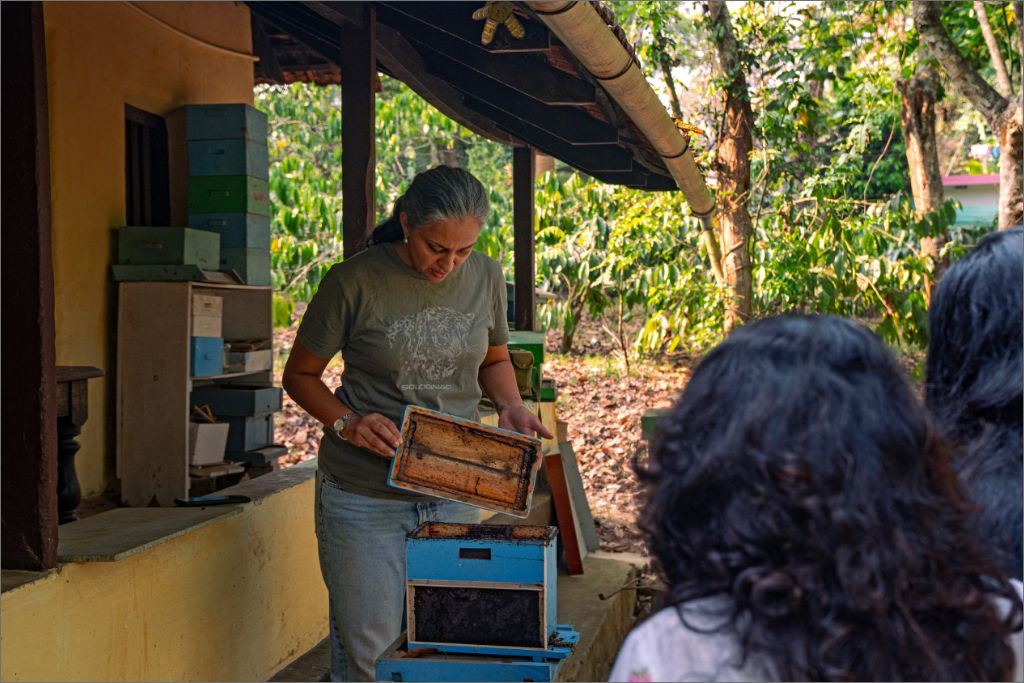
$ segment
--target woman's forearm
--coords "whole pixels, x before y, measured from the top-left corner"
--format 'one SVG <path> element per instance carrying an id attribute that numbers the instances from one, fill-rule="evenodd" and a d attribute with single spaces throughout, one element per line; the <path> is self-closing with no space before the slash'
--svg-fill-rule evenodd
<path id="1" fill-rule="evenodd" d="M 511 407 L 522 405 L 522 401 L 516 380 L 513 367 L 510 360 L 505 359 L 496 361 L 488 365 L 481 367 L 479 374 L 479 380 L 481 387 L 491 401 L 497 408 L 499 413 Z"/>
<path id="2" fill-rule="evenodd" d="M 352 411 L 349 407 L 342 403 L 318 376 L 302 373 L 285 373 L 282 379 L 282 385 L 292 399 L 309 414 L 329 428 L 333 426 L 337 419 Z"/>

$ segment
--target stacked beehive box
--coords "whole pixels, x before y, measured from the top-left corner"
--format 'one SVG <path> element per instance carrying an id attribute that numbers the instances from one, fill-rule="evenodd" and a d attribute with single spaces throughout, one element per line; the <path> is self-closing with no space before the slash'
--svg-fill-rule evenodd
<path id="1" fill-rule="evenodd" d="M 449 680 L 552 680 L 561 660 L 569 656 L 579 634 L 569 626 L 556 624 L 557 584 L 556 549 L 556 527 L 455 524 L 428 522 L 415 529 L 407 538 L 407 650 L 430 648 L 443 654 L 409 658 L 387 653 L 377 663 L 377 680 Z M 547 663 L 540 666 L 528 666 L 532 663 Z M 528 669 L 528 678 L 519 677 Z"/>
<path id="2" fill-rule="evenodd" d="M 191 105 L 185 108 L 186 134 L 188 149 L 188 210 L 190 227 L 220 234 L 219 270 L 235 271 L 246 285 L 270 285 L 269 159 L 267 145 L 267 115 L 246 104 L 223 105 Z"/>
<path id="3" fill-rule="evenodd" d="M 194 406 L 207 406 L 219 422 L 226 422 L 229 426 L 224 459 L 228 461 L 256 464 L 270 463 L 286 453 L 286 449 L 274 444 L 274 414 L 282 408 L 282 390 L 276 387 L 242 386 L 221 385 L 193 388 L 190 402 Z"/>

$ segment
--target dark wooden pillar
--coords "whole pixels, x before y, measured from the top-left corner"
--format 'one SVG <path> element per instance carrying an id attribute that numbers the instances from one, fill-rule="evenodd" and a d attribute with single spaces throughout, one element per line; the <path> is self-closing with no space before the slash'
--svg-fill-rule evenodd
<path id="1" fill-rule="evenodd" d="M 57 558 L 56 431 L 54 304 L 54 290 L 51 245 L 50 172 L 48 138 L 47 85 L 42 2 L 2 4 L 2 96 L 5 103 L 2 125 L 3 166 L 2 177 L 2 284 L 7 297 L 2 310 L 3 400 L 0 520 L 3 568 L 37 570 L 55 567 Z"/>
<path id="2" fill-rule="evenodd" d="M 534 233 L 535 199 L 535 151 L 529 147 L 516 147 L 513 151 L 513 192 L 514 234 L 515 330 L 533 330 L 535 323 L 535 237 Z"/>
<path id="3" fill-rule="evenodd" d="M 344 25 L 341 29 L 342 127 L 342 170 L 343 248 L 346 259 L 362 250 L 375 222 L 375 109 L 374 78 L 376 74 L 376 44 L 375 10 L 367 3 L 363 3 L 363 27 Z"/>

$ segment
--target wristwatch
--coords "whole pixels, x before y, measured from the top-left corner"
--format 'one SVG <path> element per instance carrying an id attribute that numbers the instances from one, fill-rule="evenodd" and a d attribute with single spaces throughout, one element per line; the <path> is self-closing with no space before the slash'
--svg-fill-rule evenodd
<path id="1" fill-rule="evenodd" d="M 343 435 L 343 431 L 351 420 L 357 416 L 356 412 L 352 411 L 335 420 L 332 426 L 333 431 L 342 439 L 347 441 L 347 438 Z"/>

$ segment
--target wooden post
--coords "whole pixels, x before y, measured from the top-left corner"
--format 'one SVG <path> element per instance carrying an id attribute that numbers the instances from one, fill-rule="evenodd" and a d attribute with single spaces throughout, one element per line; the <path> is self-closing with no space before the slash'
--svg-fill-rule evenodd
<path id="1" fill-rule="evenodd" d="M 535 197 L 535 151 L 529 147 L 516 147 L 513 151 L 513 194 L 514 234 L 515 330 L 533 330 L 535 326 L 535 250 L 534 233 Z"/>
<path id="2" fill-rule="evenodd" d="M 365 15 L 365 24 L 361 29 L 346 24 L 341 27 L 342 120 L 342 179 L 343 243 L 344 257 L 348 258 L 362 250 L 375 222 L 375 95 L 373 89 L 376 66 L 375 11 L 369 3 L 363 3 Z"/>
<path id="3" fill-rule="evenodd" d="M 53 270 L 51 254 L 51 222 L 47 87 L 42 3 L 3 3 L 2 8 L 2 73 L 5 104 L 2 143 L 4 149 L 2 222 L 5 227 L 3 255 L 3 286 L 17 301 L 3 307 L 3 368 L 5 395 L 2 440 L 2 550 L 3 568 L 39 571 L 55 567 L 57 559 L 57 434 Z"/>

